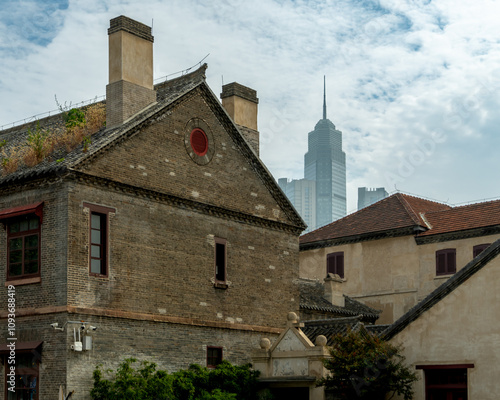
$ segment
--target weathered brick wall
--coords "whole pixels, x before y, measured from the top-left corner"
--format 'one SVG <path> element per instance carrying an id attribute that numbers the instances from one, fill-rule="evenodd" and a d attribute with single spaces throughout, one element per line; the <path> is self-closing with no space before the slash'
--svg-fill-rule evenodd
<path id="1" fill-rule="evenodd" d="M 39 365 L 39 388 L 40 392 L 39 397 L 40 400 L 49 399 L 57 399 L 60 385 L 65 385 L 66 381 L 66 364 L 67 348 L 65 340 L 61 340 L 60 335 L 63 332 L 57 332 L 49 324 L 58 321 L 61 326 L 65 316 L 58 314 L 52 315 L 34 315 L 16 318 L 16 333 L 18 342 L 43 341 L 41 356 L 41 362 Z M 5 379 L 5 368 L 7 364 L 2 363 L 0 366 L 0 397 L 3 399 Z M 0 323 L 0 337 L 3 339 L 7 337 L 7 327 L 3 319 Z"/>
<path id="2" fill-rule="evenodd" d="M 76 391 L 72 398 L 76 400 L 90 399 L 89 392 L 93 384 L 92 373 L 96 366 L 100 364 L 106 369 L 116 370 L 119 364 L 128 358 L 135 358 L 139 361 L 134 366 L 139 366 L 141 361 L 146 360 L 158 364 L 157 368 L 172 372 L 186 368 L 193 363 L 206 366 L 206 346 L 212 346 L 223 347 L 223 358 L 238 365 L 250 362 L 249 351 L 259 348 L 259 340 L 264 336 L 272 339 L 277 336 L 253 332 L 201 327 L 193 327 L 182 325 L 148 321 L 138 321 L 127 319 L 100 317 L 91 317 L 84 315 L 74 315 L 70 318 L 88 321 L 99 328 L 92 334 L 93 340 L 93 349 L 89 351 L 78 352 L 68 351 L 67 389 Z M 72 334 L 72 330 L 66 334 L 70 345 Z"/>
<path id="3" fill-rule="evenodd" d="M 229 220 L 139 197 L 135 195 L 75 183 L 70 192 L 70 216 L 69 239 L 70 245 L 68 302 L 70 306 L 127 311 L 225 323 L 253 324 L 280 328 L 287 311 L 298 310 L 298 289 L 291 281 L 298 276 L 298 241 L 295 235 Z M 84 202 L 116 208 L 116 214 L 110 217 L 110 272 L 108 278 L 89 276 L 88 267 L 89 215 L 83 207 Z M 225 290 L 214 288 L 214 236 L 227 239 L 227 277 L 230 286 Z"/>
<path id="4" fill-rule="evenodd" d="M 17 309 L 63 306 L 66 304 L 66 279 L 67 235 L 67 197 L 65 193 L 65 184 L 60 182 L 51 186 L 40 183 L 38 189 L 31 189 L 2 196 L 0 203 L 0 210 L 12 207 L 27 205 L 42 201 L 44 202 L 43 213 L 43 222 L 41 226 L 41 282 L 27 285 L 16 285 L 16 297 Z M 0 232 L 0 286 L 4 288 L 7 275 L 7 232 L 3 223 Z M 0 291 L 0 305 L 7 305 L 6 291 Z M 0 315 L 5 310 L 0 308 Z"/>
<path id="5" fill-rule="evenodd" d="M 261 217 L 283 222 L 289 222 L 285 215 L 261 180 L 253 170 L 248 160 L 242 155 L 237 146 L 197 90 L 193 96 L 187 96 L 185 100 L 175 108 L 157 116 L 155 121 L 133 137 L 120 143 L 86 167 L 85 172 L 136 186 L 143 187 L 209 204 L 223 207 Z M 209 143 L 215 150 L 212 160 L 207 165 L 198 165 L 189 157 L 185 144 L 186 133 L 189 137 L 190 129 L 186 129 L 186 124 L 194 117 L 202 119 L 209 126 Z"/>

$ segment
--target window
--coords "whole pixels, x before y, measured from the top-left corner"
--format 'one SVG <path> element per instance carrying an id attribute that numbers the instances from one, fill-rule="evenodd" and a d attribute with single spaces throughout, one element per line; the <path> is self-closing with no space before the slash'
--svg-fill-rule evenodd
<path id="1" fill-rule="evenodd" d="M 417 369 L 424 369 L 425 379 L 426 400 L 467 400 L 467 378 L 468 368 L 473 368 L 474 364 L 466 364 L 462 365 L 440 365 L 416 366 Z"/>
<path id="2" fill-rule="evenodd" d="M 40 266 L 41 262 L 40 253 L 40 244 L 43 202 L 30 205 L 12 208 L 0 211 L 0 221 L 3 223 L 7 233 L 7 248 L 5 253 L 7 258 L 7 281 L 21 280 L 25 283 L 29 281 L 31 282 L 40 281 Z"/>
<path id="3" fill-rule="evenodd" d="M 473 247 L 473 258 L 474 258 L 484 251 L 487 248 L 492 244 L 489 243 L 487 244 L 483 244 L 477 245 Z"/>
<path id="4" fill-rule="evenodd" d="M 222 362 L 223 356 L 223 351 L 222 347 L 214 347 L 208 346 L 207 349 L 207 367 L 210 368 L 214 368 L 219 364 Z"/>
<path id="5" fill-rule="evenodd" d="M 327 274 L 330 273 L 339 275 L 343 280 L 344 276 L 344 252 L 334 252 L 336 253 L 331 253 L 327 255 Z"/>
<path id="6" fill-rule="evenodd" d="M 222 283 L 225 288 L 226 278 L 226 240 L 221 238 L 215 238 L 215 283 L 218 288 Z"/>
<path id="7" fill-rule="evenodd" d="M 10 344 L 4 344 L 0 345 L 0 352 L 4 366 L 5 389 L 4 396 L 5 400 L 15 400 L 22 399 L 39 400 L 39 363 L 41 359 L 41 348 L 42 342 L 17 342 L 15 353 L 15 364 L 8 363 L 13 352 L 9 349 Z M 10 367 L 14 367 L 13 371 Z"/>
<path id="8" fill-rule="evenodd" d="M 108 276 L 109 248 L 109 213 L 114 213 L 116 209 L 84 203 L 84 207 L 88 208 L 90 217 L 89 224 L 89 271 L 90 275 L 101 276 Z"/>
<path id="9" fill-rule="evenodd" d="M 456 271 L 456 249 L 444 249 L 436 251 L 436 275 L 445 275 L 454 274 Z"/>

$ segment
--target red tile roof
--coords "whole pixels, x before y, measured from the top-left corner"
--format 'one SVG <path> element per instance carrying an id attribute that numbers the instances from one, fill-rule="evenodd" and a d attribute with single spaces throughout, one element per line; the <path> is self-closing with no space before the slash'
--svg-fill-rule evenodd
<path id="1" fill-rule="evenodd" d="M 426 213 L 425 216 L 431 227 L 429 230 L 419 234 L 418 236 L 427 236 L 486 227 L 500 225 L 500 200 L 472 204 L 464 206 L 456 207 L 443 211 Z"/>
<path id="2" fill-rule="evenodd" d="M 427 229 L 427 224 L 421 215 L 424 214 L 452 209 L 448 205 L 400 193 L 396 193 L 374 204 L 323 227 L 304 235 L 300 237 L 300 243 L 307 243 L 319 241 L 360 235 L 403 228 L 408 228 L 421 226 Z"/>

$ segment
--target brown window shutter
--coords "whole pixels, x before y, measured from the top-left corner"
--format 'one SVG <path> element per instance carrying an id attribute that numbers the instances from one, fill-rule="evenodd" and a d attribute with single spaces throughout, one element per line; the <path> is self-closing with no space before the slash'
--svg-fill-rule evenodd
<path id="1" fill-rule="evenodd" d="M 341 253 L 337 255 L 337 274 L 342 278 L 344 278 L 344 255 L 345 254 Z"/>
<path id="2" fill-rule="evenodd" d="M 446 274 L 446 254 L 440 251 L 436 252 L 436 275 L 442 275 Z"/>

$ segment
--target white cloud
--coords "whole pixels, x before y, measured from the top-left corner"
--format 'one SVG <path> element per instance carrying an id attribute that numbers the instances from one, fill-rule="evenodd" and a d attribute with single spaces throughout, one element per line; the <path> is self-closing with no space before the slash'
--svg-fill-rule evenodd
<path id="1" fill-rule="evenodd" d="M 358 186 L 394 188 L 394 175 L 398 189 L 454 203 L 500 195 L 496 173 L 500 165 L 492 143 L 497 143 L 500 73 L 500 27 L 496 20 L 500 7 L 496 2 L 483 0 L 469 4 L 447 0 L 381 0 L 377 2 L 264 0 L 252 2 L 233 0 L 206 2 L 199 0 L 152 0 L 145 5 L 137 0 L 90 0 L 53 3 L 38 1 L 23 2 L 23 8 L 7 1 L 0 20 L 0 125 L 56 108 L 54 94 L 61 101 L 76 102 L 104 94 L 107 77 L 107 29 L 111 18 L 123 14 L 154 27 L 154 69 L 156 78 L 193 66 L 209 53 L 207 79 L 215 94 L 219 94 L 221 83 L 237 81 L 259 91 L 259 126 L 262 140 L 261 157 L 275 177 L 299 178 L 303 176 L 303 157 L 307 147 L 307 135 L 322 116 L 322 78 L 326 73 L 328 116 L 343 133 L 344 150 L 347 154 L 349 211 L 356 208 Z M 440 141 L 430 145 L 437 135 Z"/>

